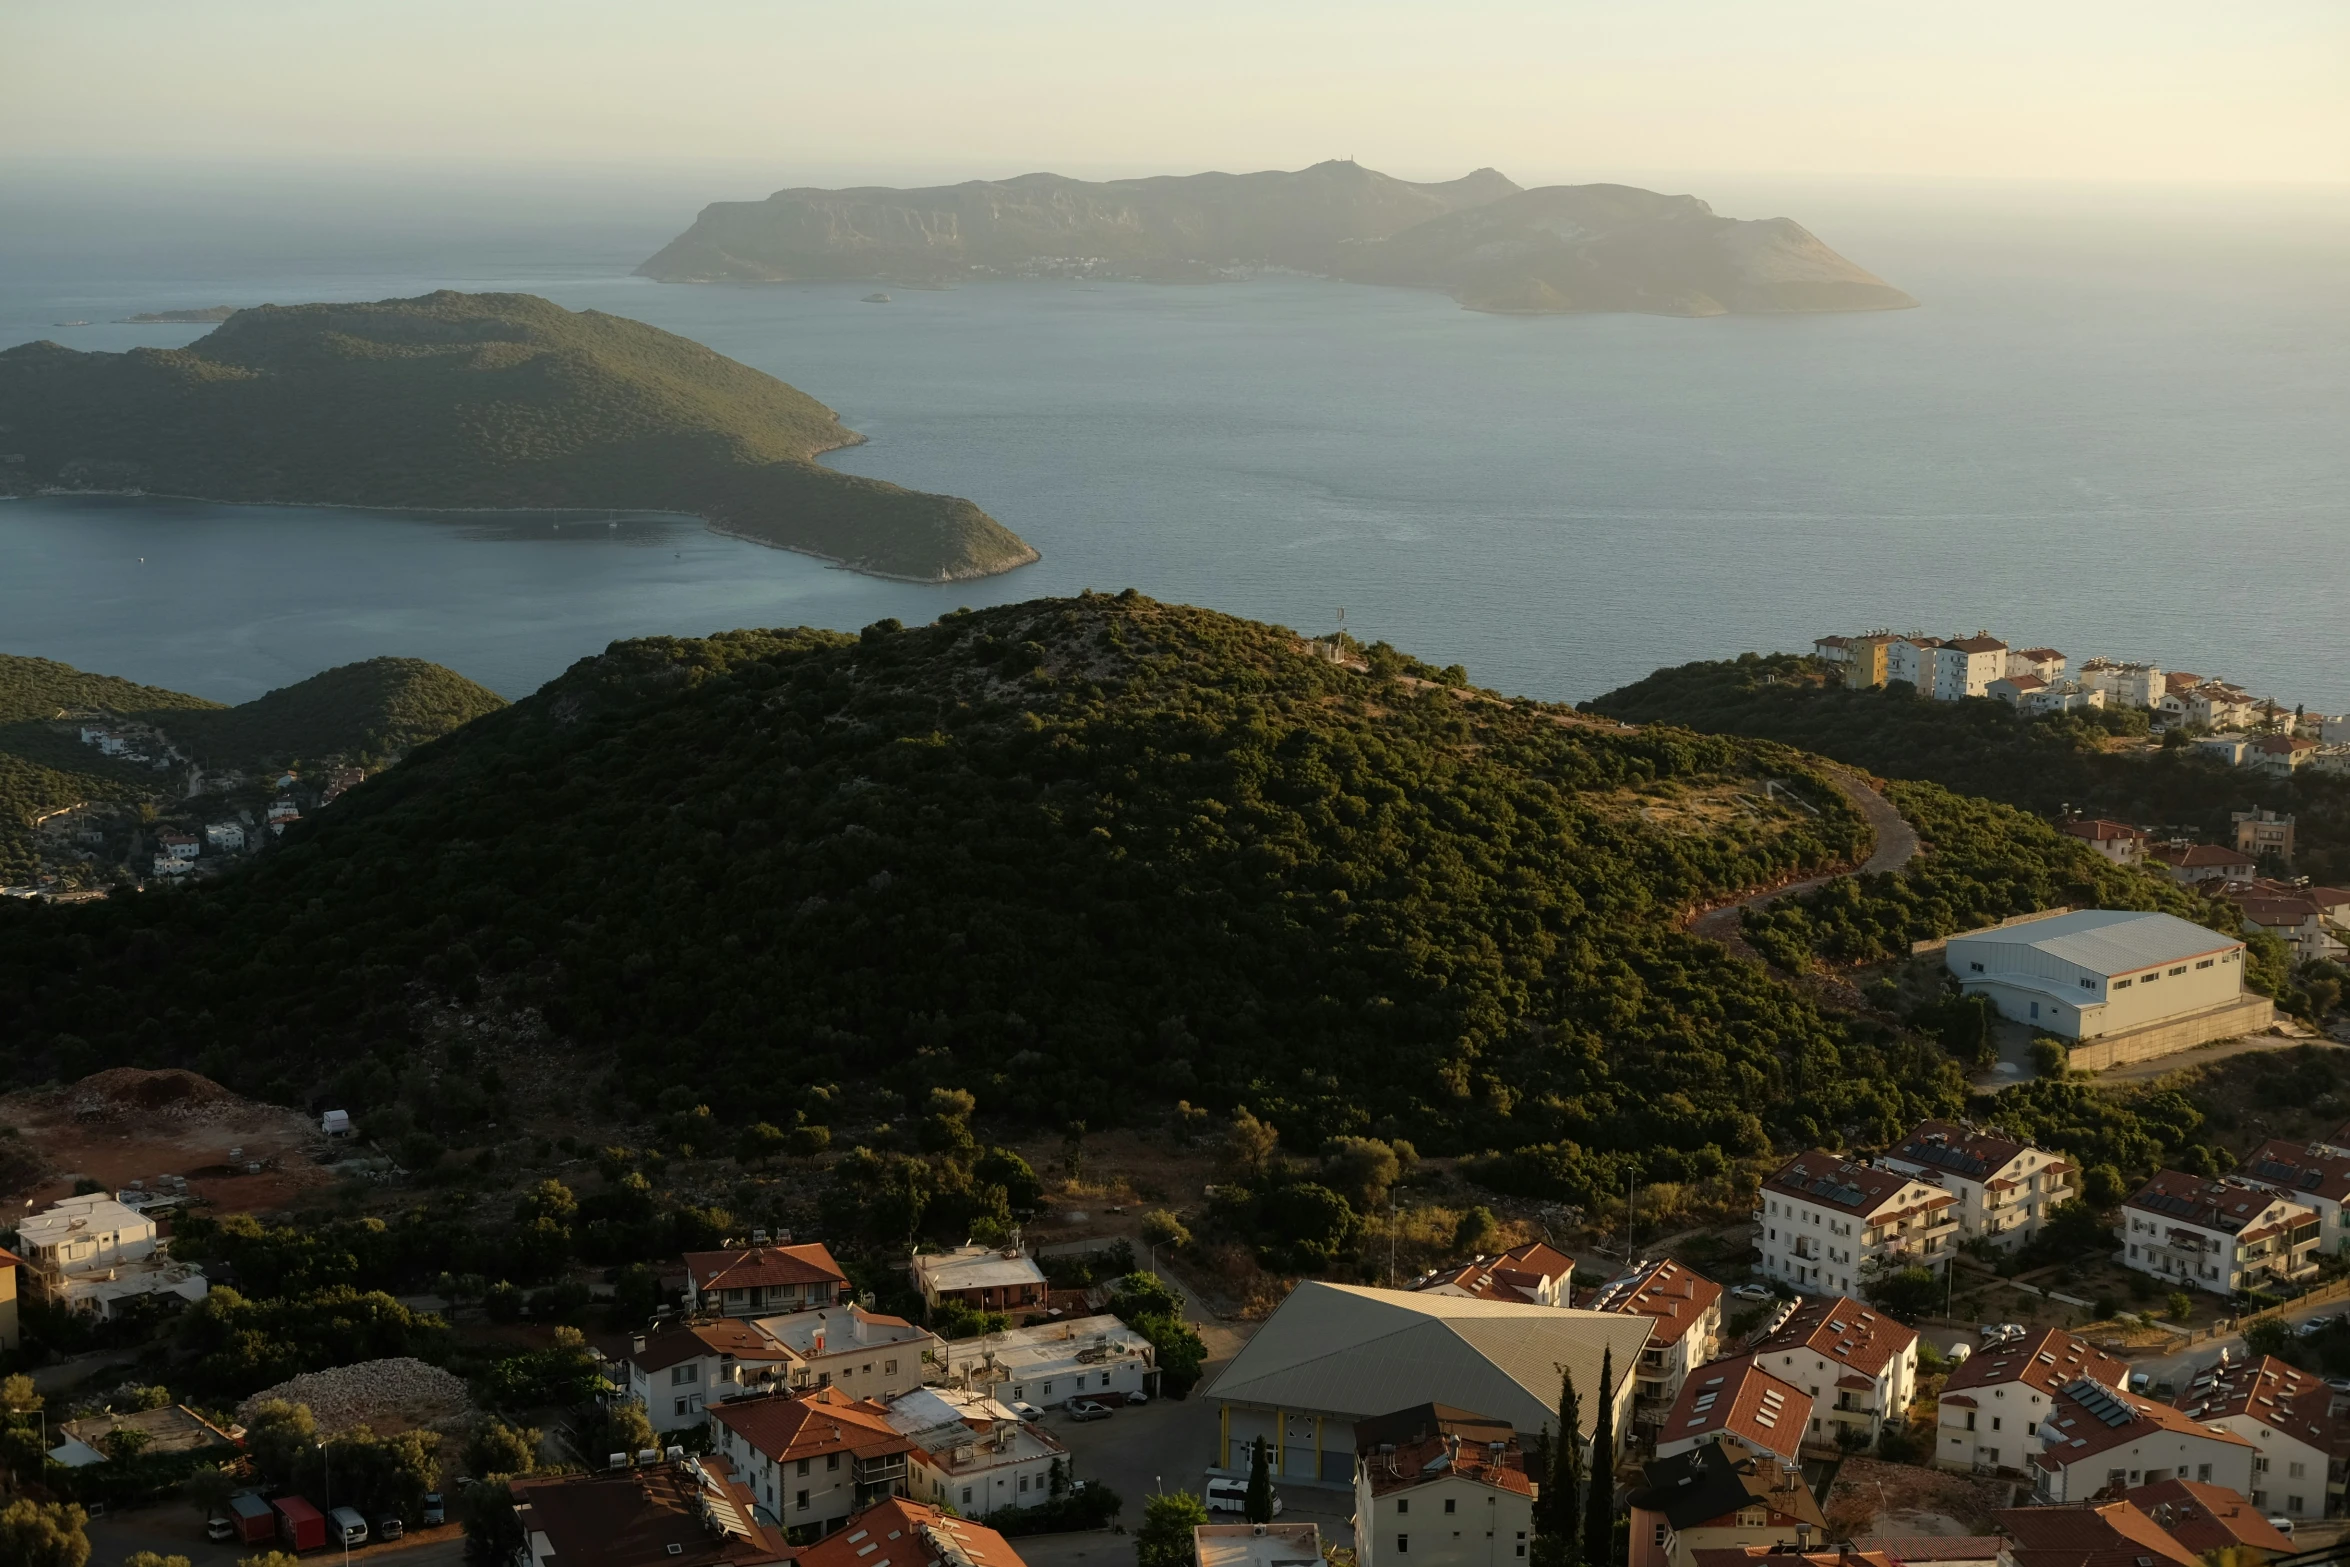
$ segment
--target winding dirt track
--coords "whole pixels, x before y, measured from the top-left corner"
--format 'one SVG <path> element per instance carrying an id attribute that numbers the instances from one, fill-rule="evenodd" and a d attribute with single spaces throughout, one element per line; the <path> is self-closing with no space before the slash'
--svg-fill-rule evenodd
<path id="1" fill-rule="evenodd" d="M 1739 900 L 1699 912 L 1686 923 L 1692 933 L 1714 940 L 1741 956 L 1762 962 L 1761 954 L 1746 943 L 1741 933 L 1741 916 L 1747 908 L 1759 908 L 1786 897 L 1811 892 L 1845 875 L 1886 873 L 1901 869 L 1915 856 L 1920 846 L 1917 834 L 1885 797 L 1859 774 L 1841 769 L 1830 769 L 1830 777 L 1839 791 L 1862 813 L 1874 833 L 1874 848 L 1868 859 L 1858 866 L 1759 891 Z"/>

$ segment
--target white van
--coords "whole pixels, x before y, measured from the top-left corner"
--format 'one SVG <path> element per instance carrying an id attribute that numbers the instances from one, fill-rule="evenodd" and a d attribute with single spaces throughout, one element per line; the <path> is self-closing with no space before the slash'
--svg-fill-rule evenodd
<path id="1" fill-rule="evenodd" d="M 347 1548 L 364 1544 L 369 1536 L 368 1524 L 356 1510 L 349 1507 L 335 1507 L 326 1515 L 331 1540 Z"/>
<path id="2" fill-rule="evenodd" d="M 1204 1499 L 1207 1510 L 1212 1513 L 1244 1514 L 1246 1506 L 1248 1483 L 1244 1478 L 1216 1477 L 1208 1480 L 1205 1489 Z M 1277 1518 L 1284 1509 L 1276 1487 L 1272 1497 L 1272 1513 Z"/>

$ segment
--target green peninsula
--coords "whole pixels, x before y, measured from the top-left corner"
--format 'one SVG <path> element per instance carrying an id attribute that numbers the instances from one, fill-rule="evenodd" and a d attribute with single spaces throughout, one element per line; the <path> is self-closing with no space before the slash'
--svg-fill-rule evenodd
<path id="1" fill-rule="evenodd" d="M 969 501 L 831 471 L 812 459 L 861 439 L 821 403 L 785 383 L 676 335 L 607 313 L 570 311 L 533 295 L 441 292 L 412 299 L 245 309 L 187 348 L 86 354 L 44 340 L 0 352 L 0 493 L 51 489 L 157 493 L 228 502 L 451 509 L 628 508 L 694 513 L 728 534 L 829 559 L 871 574 L 921 581 L 961 580 L 1008 570 L 1037 559 L 1036 551 Z"/>

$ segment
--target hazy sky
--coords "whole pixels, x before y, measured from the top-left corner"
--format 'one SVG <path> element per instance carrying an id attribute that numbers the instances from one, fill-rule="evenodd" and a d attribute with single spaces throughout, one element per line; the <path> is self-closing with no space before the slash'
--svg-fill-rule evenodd
<path id="1" fill-rule="evenodd" d="M 1701 168 L 1765 173 L 2192 181 L 2350 181 L 2350 4 L 2342 0 L 1968 0 L 1614 0 L 1517 5 L 1496 0 L 1081 0 L 660 0 L 0 0 L 0 161 L 11 156 L 604 163 L 699 161 L 1000 171 L 1292 166 L 1341 155 L 1407 175 L 1447 175 L 1490 163 L 1522 179 Z"/>

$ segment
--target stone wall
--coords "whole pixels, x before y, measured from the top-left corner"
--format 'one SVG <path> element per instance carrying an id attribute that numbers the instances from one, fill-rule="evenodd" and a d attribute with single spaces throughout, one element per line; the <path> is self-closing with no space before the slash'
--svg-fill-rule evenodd
<path id="1" fill-rule="evenodd" d="M 2231 1004 L 2133 1030 L 2076 1043 L 2070 1051 L 2069 1064 L 2073 1070 L 2097 1071 L 2181 1052 L 2206 1043 L 2263 1032 L 2275 1021 L 2274 1006 L 2268 998 L 2247 993 Z"/>

